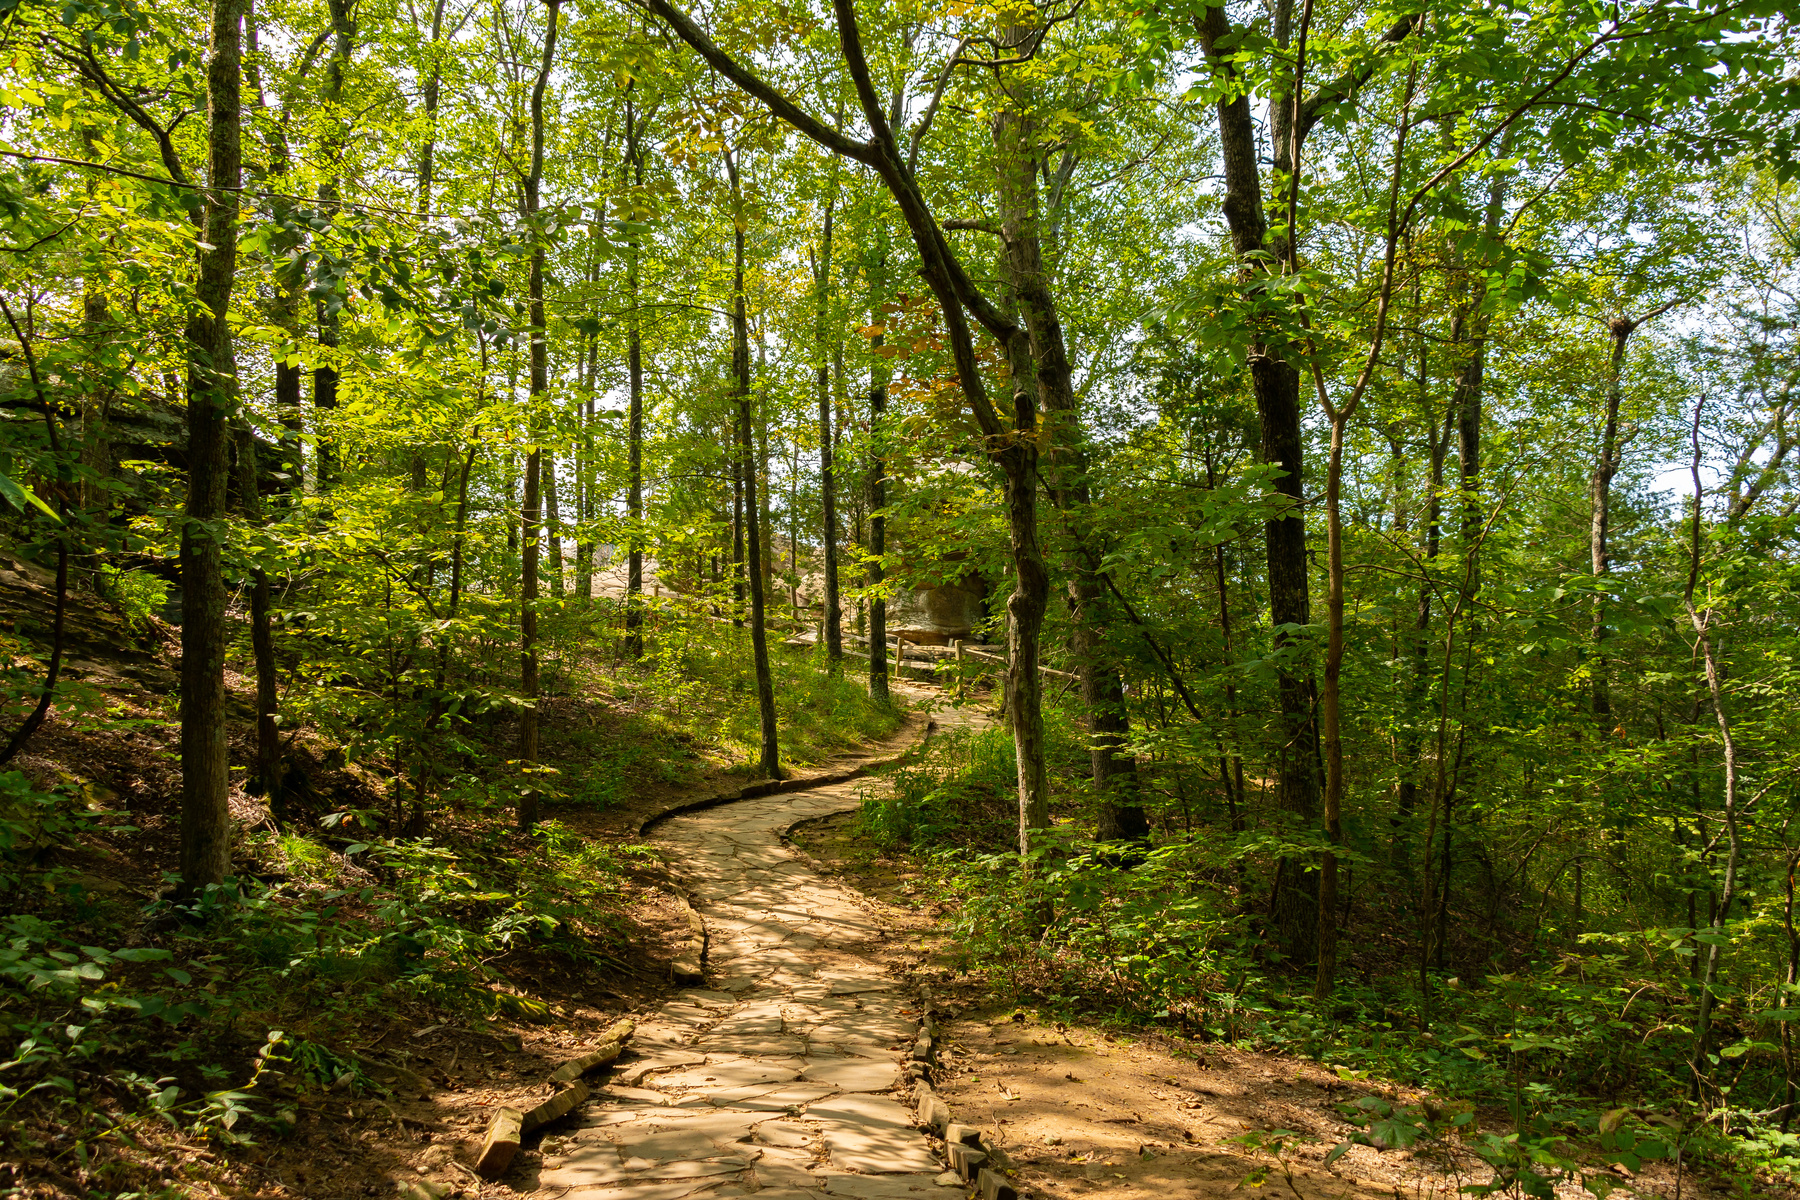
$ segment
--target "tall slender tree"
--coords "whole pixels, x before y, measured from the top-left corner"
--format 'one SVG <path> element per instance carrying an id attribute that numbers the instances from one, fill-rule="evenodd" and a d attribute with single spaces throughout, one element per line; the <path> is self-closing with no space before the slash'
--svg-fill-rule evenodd
<path id="1" fill-rule="evenodd" d="M 196 303 L 186 325 L 189 488 L 183 511 L 179 559 L 183 584 L 182 663 L 179 713 L 182 784 L 180 869 L 183 891 L 191 896 L 230 873 L 231 843 L 224 667 L 229 636 L 220 531 L 226 511 L 230 467 L 229 422 L 238 402 L 235 350 L 229 315 L 236 278 L 241 170 L 241 96 L 242 0 L 214 0 L 206 62 L 208 186 L 198 209 Z"/>
<path id="2" fill-rule="evenodd" d="M 525 703 L 520 714 L 519 758 L 528 771 L 538 762 L 540 722 L 538 706 L 541 697 L 538 651 L 539 554 L 542 535 L 541 488 L 544 451 L 540 443 L 549 389 L 548 366 L 548 332 L 544 294 L 546 250 L 540 223 L 545 139 L 544 101 L 555 58 L 561 0 L 547 0 L 544 37 L 539 68 L 530 98 L 531 148 L 530 163 L 522 187 L 522 214 L 531 242 L 528 306 L 530 348 L 528 425 L 532 443 L 527 449 L 523 486 L 520 615 L 521 645 L 521 692 Z M 538 791 L 529 783 L 521 790 L 518 819 L 522 828 L 531 828 L 538 818 Z"/>
<path id="3" fill-rule="evenodd" d="M 821 622 L 822 636 L 828 661 L 837 666 L 843 658 L 837 539 L 836 484 L 834 473 L 834 433 L 831 364 L 829 353 L 834 208 L 837 198 L 835 192 L 826 201 L 819 244 L 813 263 L 816 298 L 815 343 L 820 475 L 821 532 L 823 587 Z"/>
<path id="4" fill-rule="evenodd" d="M 746 277 L 746 211 L 738 152 L 727 149 L 723 158 L 730 188 L 733 221 L 732 372 L 737 429 L 738 471 L 742 481 L 744 541 L 748 554 L 749 617 L 760 731 L 760 768 L 770 779 L 782 778 L 777 721 L 766 629 L 766 600 L 761 527 L 763 520 L 758 504 L 758 457 L 756 453 Z"/>

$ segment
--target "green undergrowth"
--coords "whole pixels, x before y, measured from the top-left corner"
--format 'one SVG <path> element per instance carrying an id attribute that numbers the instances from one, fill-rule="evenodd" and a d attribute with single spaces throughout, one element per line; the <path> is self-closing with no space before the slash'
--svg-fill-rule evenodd
<path id="1" fill-rule="evenodd" d="M 233 856 L 237 874 L 178 907 L 170 902 L 176 880 L 143 869 L 147 835 L 111 787 L 0 776 L 0 1159 L 32 1160 L 34 1177 L 59 1179 L 70 1194 L 123 1195 L 146 1182 L 173 1140 L 222 1148 L 283 1138 L 328 1091 L 380 1094 L 395 1082 L 367 1047 L 396 1018 L 488 1028 L 557 1018 L 561 1001 L 637 969 L 624 912 L 636 875 L 657 868 L 650 848 L 587 836 L 557 817 L 617 804 L 647 788 L 694 783 L 711 771 L 743 771 L 758 745 L 749 637 L 721 622 L 682 621 L 664 612 L 648 623 L 642 658 L 622 654 L 615 610 L 554 611 L 546 622 L 550 669 L 542 713 L 543 762 L 532 770 L 513 760 L 513 697 L 482 684 L 477 663 L 443 710 L 439 734 L 421 744 L 417 728 L 384 725 L 332 692 L 356 693 L 356 676 L 318 673 L 296 684 L 295 712 L 312 713 L 326 756 L 307 759 L 308 791 L 290 801 L 285 821 L 247 830 Z M 903 715 L 806 651 L 775 645 L 772 656 L 785 762 L 802 765 L 894 732 Z M 528 788 L 549 818 L 521 833 L 516 808 Z M 125 720 L 99 709 L 69 716 L 101 733 Z M 410 769 L 420 744 L 431 752 L 425 786 Z"/>
<path id="2" fill-rule="evenodd" d="M 1379 907 L 1354 912 L 1344 934 L 1351 966 L 1329 1002 L 1313 999 L 1310 975 L 1270 955 L 1258 901 L 1268 894 L 1270 835 L 1204 827 L 1188 833 L 1184 816 L 1155 809 L 1149 846 L 1096 846 L 1077 731 L 1059 715 L 1048 721 L 1053 766 L 1053 822 L 1024 870 L 1016 851 L 1015 775 L 1010 733 L 1003 728 L 945 734 L 915 763 L 891 773 L 892 791 L 869 791 L 857 816 L 858 833 L 872 849 L 910 857 L 940 900 L 960 967 L 983 974 L 999 993 L 1063 1019 L 1166 1031 L 1186 1040 L 1303 1055 L 1335 1068 L 1347 1079 L 1375 1079 L 1426 1089 L 1436 1109 L 1347 1109 L 1368 1131 L 1358 1137 L 1384 1148 L 1455 1139 L 1487 1163 L 1480 1177 L 1462 1181 L 1466 1193 L 1550 1196 L 1556 1183 L 1582 1180 L 1601 1197 L 1617 1182 L 1594 1163 L 1640 1164 L 1677 1155 L 1745 1196 L 1764 1194 L 1761 1180 L 1800 1168 L 1800 1138 L 1781 1127 L 1780 998 L 1752 982 L 1772 965 L 1751 961 L 1718 987 L 1717 1039 L 1702 1073 L 1705 1106 L 1691 1099 L 1692 931 L 1642 930 L 1564 940 L 1526 961 L 1461 972 L 1431 969 L 1423 996 L 1415 973 L 1387 969 L 1375 949 L 1387 933 Z M 1726 925 L 1741 964 L 1758 941 L 1769 956 L 1780 927 L 1765 913 Z"/>
<path id="3" fill-rule="evenodd" d="M 59 1178 L 72 1194 L 115 1195 L 141 1182 L 172 1139 L 224 1147 L 283 1138 L 328 1090 L 380 1096 L 394 1081 L 362 1050 L 399 1014 L 484 1028 L 491 1022 L 550 1020 L 561 1010 L 533 984 L 545 967 L 562 979 L 600 978 L 623 967 L 628 944 L 620 909 L 627 878 L 649 849 L 588 841 L 554 820 L 517 833 L 508 802 L 465 781 L 429 837 L 354 836 L 373 814 L 340 811 L 325 829 L 253 833 L 238 852 L 240 873 L 180 906 L 124 888 L 96 886 L 92 861 L 112 854 L 136 832 L 127 813 L 99 807 L 87 788 L 39 788 L 11 772 L 0 776 L 0 1083 L 0 1159 L 29 1159 L 40 1178 Z"/>

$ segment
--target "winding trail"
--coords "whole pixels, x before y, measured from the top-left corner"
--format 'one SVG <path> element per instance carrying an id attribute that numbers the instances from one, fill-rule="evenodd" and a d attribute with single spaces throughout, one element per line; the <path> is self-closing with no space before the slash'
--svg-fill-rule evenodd
<path id="1" fill-rule="evenodd" d="M 784 845 L 783 834 L 796 824 L 856 807 L 862 790 L 885 783 L 861 779 L 805 791 L 756 798 L 666 819 L 651 834 L 686 879 L 708 932 L 707 974 L 713 988 L 681 991 L 641 1026 L 607 1086 L 597 1089 L 572 1134 L 548 1141 L 534 1196 L 567 1200 L 699 1200 L 756 1193 L 761 1200 L 920 1200 L 949 1199 L 961 1185 L 942 1165 L 905 1102 L 902 1062 L 920 1024 L 920 1014 L 892 979 L 860 952 L 885 925 L 860 894 L 823 879 Z"/>

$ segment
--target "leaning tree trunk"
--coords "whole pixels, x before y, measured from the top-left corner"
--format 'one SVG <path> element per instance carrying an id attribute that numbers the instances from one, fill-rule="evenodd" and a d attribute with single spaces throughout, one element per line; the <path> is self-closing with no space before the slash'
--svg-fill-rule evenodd
<path id="1" fill-rule="evenodd" d="M 224 659 L 229 638 L 219 530 L 226 511 L 230 467 L 227 423 L 237 404 L 234 346 L 228 317 L 236 271 L 241 163 L 241 0 L 214 0 L 207 62 L 208 178 L 213 187 L 202 193 L 204 231 L 198 255 L 197 301 L 186 326 L 189 486 L 184 508 L 179 557 L 183 594 L 181 689 L 179 708 L 182 785 L 180 855 L 181 893 L 189 897 L 222 880 L 230 868 L 231 828 L 225 710 Z"/>
<path id="2" fill-rule="evenodd" d="M 1635 319 L 1621 315 L 1609 321 L 1609 353 L 1601 448 L 1590 481 L 1590 553 L 1592 572 L 1598 581 L 1610 572 L 1610 486 L 1620 466 L 1623 452 L 1619 431 L 1623 364 L 1629 339 L 1640 325 L 1674 306 L 1677 301 L 1671 301 Z M 1611 714 L 1606 647 L 1608 632 L 1605 622 L 1605 596 L 1597 591 L 1593 600 L 1591 636 L 1594 644 L 1594 658 L 1591 673 L 1591 710 L 1596 718 L 1607 719 Z"/>
<path id="3" fill-rule="evenodd" d="M 1003 414 L 992 402 L 968 325 L 971 316 L 1013 356 L 1012 346 L 1027 335 L 980 291 L 948 243 L 913 174 L 911 156 L 900 148 L 891 117 L 874 85 L 874 76 L 865 54 L 853 0 L 832 0 L 843 63 L 872 136 L 865 142 L 853 140 L 816 120 L 718 46 L 669 0 L 644 0 L 644 5 L 719 72 L 759 99 L 772 113 L 827 149 L 869 166 L 881 178 L 912 235 L 920 260 L 920 271 L 938 303 L 958 381 L 969 412 L 984 436 L 986 454 L 1003 474 L 1016 588 L 1009 602 L 1012 657 L 1008 673 L 1015 750 L 1019 763 L 1020 843 L 1024 849 L 1048 819 L 1037 657 L 1048 584 L 1036 527 L 1038 407 L 1032 386 L 1014 380 L 1011 409 Z M 903 96 L 891 106 L 898 113 Z"/>

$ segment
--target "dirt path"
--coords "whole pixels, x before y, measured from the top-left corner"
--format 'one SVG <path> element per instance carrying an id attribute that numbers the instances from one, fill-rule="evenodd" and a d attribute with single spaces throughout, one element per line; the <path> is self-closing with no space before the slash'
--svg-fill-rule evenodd
<path id="1" fill-rule="evenodd" d="M 906 1103 L 900 1063 L 920 1024 L 920 1012 L 868 951 L 885 922 L 856 891 L 822 878 L 782 842 L 792 825 L 854 808 L 869 780 L 856 781 L 763 797 L 671 817 L 650 832 L 681 873 L 707 926 L 707 987 L 679 992 L 639 1027 L 632 1049 L 568 1134 L 546 1139 L 533 1195 L 571 1200 L 667 1200 L 757 1193 L 768 1200 L 826 1197 L 896 1200 L 955 1195 L 956 1176 L 948 1176 Z"/>

